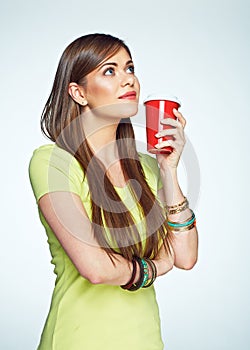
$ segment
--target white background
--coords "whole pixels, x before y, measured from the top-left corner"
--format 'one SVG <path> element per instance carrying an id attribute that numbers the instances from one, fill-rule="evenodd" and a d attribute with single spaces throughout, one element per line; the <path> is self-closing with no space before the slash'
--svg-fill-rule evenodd
<path id="1" fill-rule="evenodd" d="M 49 93 L 57 64 L 62 51 L 71 41 L 84 34 L 95 32 L 109 33 L 121 37 L 131 49 L 141 84 L 141 103 L 146 95 L 155 91 L 168 91 L 177 95 L 182 101 L 182 111 L 188 121 L 186 132 L 199 163 L 186 167 L 187 161 L 183 161 L 181 167 L 192 175 L 188 181 L 181 175 L 184 187 L 188 192 L 190 180 L 197 183 L 196 193 L 191 192 L 191 204 L 197 215 L 200 239 L 199 261 L 192 271 L 173 270 L 167 275 L 159 279 L 156 286 L 161 316 L 164 341 L 168 350 L 246 350 L 250 348 L 249 257 L 250 238 L 249 227 L 249 126 L 250 50 L 249 45 L 250 19 L 250 1 L 213 0 L 135 1 L 60 0 L 26 1 L 8 0 L 0 3 L 1 49 L 0 63 L 1 129 L 1 233 L 0 348 L 4 350 L 35 350 L 47 314 L 54 283 L 54 276 L 44 230 L 39 221 L 35 202 L 28 178 L 28 165 L 33 149 L 48 142 L 42 135 L 39 128 L 40 115 Z M 199 178 L 198 167 L 201 175 L 201 184 Z"/>

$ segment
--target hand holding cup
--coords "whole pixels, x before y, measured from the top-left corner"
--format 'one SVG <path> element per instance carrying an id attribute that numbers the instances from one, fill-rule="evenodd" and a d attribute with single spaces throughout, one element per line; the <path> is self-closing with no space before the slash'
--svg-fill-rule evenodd
<path id="1" fill-rule="evenodd" d="M 144 104 L 146 108 L 146 124 L 147 144 L 147 148 L 148 152 L 155 154 L 168 154 L 172 153 L 173 149 L 170 145 L 162 148 L 158 148 L 156 147 L 160 142 L 169 140 L 173 140 L 173 136 L 167 135 L 159 139 L 156 135 L 160 133 L 163 130 L 168 129 L 172 129 L 172 126 L 163 122 L 164 119 L 170 118 L 176 120 L 177 118 L 173 110 L 178 110 L 181 104 L 177 97 L 169 94 L 151 94 L 144 100 Z"/>

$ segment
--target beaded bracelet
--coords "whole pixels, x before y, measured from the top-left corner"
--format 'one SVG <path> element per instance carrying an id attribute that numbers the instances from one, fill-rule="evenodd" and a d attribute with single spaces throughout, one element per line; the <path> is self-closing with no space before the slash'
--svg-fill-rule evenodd
<path id="1" fill-rule="evenodd" d="M 154 282 L 157 276 L 157 270 L 156 266 L 153 261 L 147 258 L 142 259 L 138 257 L 133 257 L 132 261 L 133 267 L 132 274 L 130 279 L 128 283 L 124 285 L 121 285 L 120 287 L 129 291 L 135 291 L 141 288 L 147 288 L 151 286 Z M 137 270 L 137 261 L 140 268 L 140 275 L 139 279 L 135 284 L 134 282 Z M 149 280 L 149 265 L 150 267 L 152 272 L 152 276 Z"/>
<path id="2" fill-rule="evenodd" d="M 143 287 L 148 283 L 149 275 L 149 270 L 147 262 L 143 259 L 141 259 L 142 265 L 143 265 L 144 273 L 144 277 L 141 287 Z"/>
<path id="3" fill-rule="evenodd" d="M 143 287 L 143 288 L 147 288 L 151 286 L 154 282 L 157 276 L 157 269 L 155 263 L 151 260 L 147 258 L 145 258 L 145 259 L 151 268 L 152 274 L 152 276 L 148 283 L 146 283 Z"/>

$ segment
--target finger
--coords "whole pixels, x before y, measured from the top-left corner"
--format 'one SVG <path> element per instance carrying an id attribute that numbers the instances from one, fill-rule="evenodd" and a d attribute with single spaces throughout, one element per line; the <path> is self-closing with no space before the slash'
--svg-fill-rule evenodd
<path id="1" fill-rule="evenodd" d="M 169 118 L 165 118 L 163 119 L 159 122 L 163 125 L 167 125 L 178 128 L 179 126 L 179 128 L 183 128 L 183 126 L 178 119 Z"/>
<path id="2" fill-rule="evenodd" d="M 174 139 L 172 140 L 162 140 L 155 145 L 156 148 L 159 149 L 169 146 L 170 146 L 174 149 L 175 149 L 180 155 L 185 145 L 185 139 L 180 138 L 180 139 L 174 137 Z"/>
<path id="3" fill-rule="evenodd" d="M 173 141 L 171 140 L 168 140 L 160 142 L 159 143 L 155 145 L 155 148 L 159 149 L 170 146 L 173 147 Z"/>
<path id="4" fill-rule="evenodd" d="M 175 116 L 176 116 L 178 120 L 182 125 L 183 129 L 184 128 L 186 124 L 186 120 L 183 116 L 181 112 L 180 112 L 176 109 L 174 107 L 173 112 Z"/>
<path id="5" fill-rule="evenodd" d="M 170 135 L 172 136 L 177 134 L 178 133 L 178 129 L 174 128 L 170 128 L 172 129 L 166 129 L 162 130 L 159 132 L 155 134 L 155 137 L 159 138 L 164 137 Z"/>
<path id="6" fill-rule="evenodd" d="M 159 140 L 159 141 L 155 147 L 158 148 L 162 148 L 168 146 L 170 146 L 177 149 L 183 149 L 185 144 L 185 140 L 179 139 L 174 137 L 173 139 L 165 140 Z"/>
<path id="7" fill-rule="evenodd" d="M 178 144 L 183 145 L 185 144 L 185 135 L 183 129 L 184 128 L 179 129 L 175 128 L 176 129 L 165 129 L 161 131 L 156 134 L 155 133 L 155 137 L 159 139 L 161 138 L 168 137 L 168 136 L 172 137 L 174 141 Z"/>
<path id="8" fill-rule="evenodd" d="M 175 153 L 179 156 L 181 156 L 181 155 L 183 148 L 178 145 L 173 141 L 172 142 L 170 141 L 164 141 L 160 143 L 155 145 L 155 148 L 160 149 L 158 150 L 163 149 L 166 147 L 170 147 L 169 146 L 173 149 L 173 153 L 171 154 Z"/>

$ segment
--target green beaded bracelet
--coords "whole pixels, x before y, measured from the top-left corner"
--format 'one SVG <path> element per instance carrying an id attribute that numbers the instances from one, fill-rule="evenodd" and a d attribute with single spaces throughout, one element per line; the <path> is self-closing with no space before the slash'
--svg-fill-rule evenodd
<path id="1" fill-rule="evenodd" d="M 147 262 L 143 259 L 141 259 L 142 264 L 144 269 L 144 276 L 143 281 L 141 287 L 143 287 L 148 283 L 149 275 L 149 271 Z"/>
<path id="2" fill-rule="evenodd" d="M 148 262 L 148 263 L 151 268 L 152 273 L 152 277 L 151 278 L 143 287 L 143 288 L 147 288 L 151 286 L 154 282 L 156 280 L 157 274 L 157 269 L 155 263 L 151 260 L 147 258 L 144 259 Z"/>

